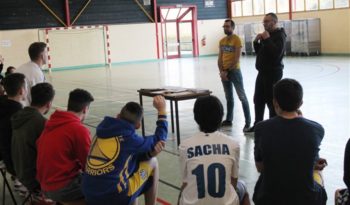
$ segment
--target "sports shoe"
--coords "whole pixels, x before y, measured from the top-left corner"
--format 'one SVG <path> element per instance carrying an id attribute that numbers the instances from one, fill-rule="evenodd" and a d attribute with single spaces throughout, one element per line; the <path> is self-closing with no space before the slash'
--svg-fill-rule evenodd
<path id="1" fill-rule="evenodd" d="M 6 166 L 3 160 L 0 160 L 0 169 L 6 169 Z"/>
<path id="2" fill-rule="evenodd" d="M 56 204 L 53 200 L 45 198 L 45 196 L 40 192 L 34 192 L 36 193 L 32 193 L 32 204 L 35 205 L 56 205 Z"/>
<path id="3" fill-rule="evenodd" d="M 19 193 L 20 196 L 24 196 L 24 197 L 29 193 L 28 189 L 16 178 L 17 177 L 11 176 L 12 182 L 13 180 L 14 190 Z"/>
<path id="4" fill-rule="evenodd" d="M 246 124 L 243 129 L 244 134 L 245 133 L 249 131 L 250 127 L 250 125 Z"/>
<path id="5" fill-rule="evenodd" d="M 254 133 L 255 131 L 255 127 L 254 126 L 246 129 L 245 128 L 243 129 L 244 133 Z"/>
<path id="6" fill-rule="evenodd" d="M 221 125 L 222 126 L 232 126 L 232 121 L 226 120 L 222 122 Z"/>

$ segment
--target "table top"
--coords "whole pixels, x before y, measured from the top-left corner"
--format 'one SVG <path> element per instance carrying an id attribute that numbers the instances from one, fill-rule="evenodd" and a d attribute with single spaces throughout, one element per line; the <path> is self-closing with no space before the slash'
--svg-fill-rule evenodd
<path id="1" fill-rule="evenodd" d="M 195 99 L 201 96 L 207 96 L 211 94 L 212 93 L 210 90 L 206 89 L 198 89 L 186 88 L 176 87 L 172 87 L 170 88 L 164 88 L 146 89 L 146 88 L 138 90 L 139 94 L 143 96 L 153 97 L 158 95 L 162 95 L 165 99 L 170 100 L 175 100 L 179 101 L 182 100 Z"/>

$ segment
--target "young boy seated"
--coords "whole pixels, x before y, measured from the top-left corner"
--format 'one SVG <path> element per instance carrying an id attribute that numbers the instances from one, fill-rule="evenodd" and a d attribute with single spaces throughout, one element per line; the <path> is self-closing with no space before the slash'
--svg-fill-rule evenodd
<path id="1" fill-rule="evenodd" d="M 327 165 L 327 161 L 319 157 L 320 144 L 324 136 L 324 128 L 318 123 L 303 117 L 300 111 L 303 101 L 303 89 L 300 83 L 293 79 L 283 79 L 275 84 L 273 90 L 273 103 L 277 116 L 265 121 L 258 123 L 255 127 L 255 143 L 254 152 L 257 171 L 261 173 L 255 187 L 253 198 L 255 205 L 325 205 L 327 201 L 327 196 L 322 179 L 321 172 Z"/>
<path id="2" fill-rule="evenodd" d="M 246 188 L 242 182 L 238 180 L 238 174 L 240 151 L 239 144 L 230 137 L 218 131 L 221 125 L 223 114 L 223 107 L 219 99 L 213 96 L 199 97 L 195 103 L 193 111 L 195 120 L 199 126 L 200 132 L 184 141 L 179 145 L 181 170 L 183 183 L 179 199 L 179 205 L 229 205 L 250 204 Z"/>
<path id="3" fill-rule="evenodd" d="M 44 193 L 46 197 L 65 205 L 86 205 L 84 196 L 81 190 L 81 175 L 85 166 L 91 143 L 90 131 L 83 125 L 83 122 L 89 114 L 90 105 L 94 100 L 93 96 L 88 91 L 81 89 L 75 89 L 69 93 L 67 111 L 57 110 L 52 114 L 47 122 L 41 135 L 36 143 L 37 147 L 36 178 L 40 184 L 41 189 Z"/>
<path id="4" fill-rule="evenodd" d="M 11 117 L 17 112 L 22 109 L 22 105 L 20 102 L 24 99 L 27 94 L 25 86 L 25 76 L 22 74 L 16 73 L 7 76 L 3 81 L 4 88 L 6 92 L 7 96 L 1 97 L 0 100 L 0 153 L 3 159 L 3 161 L 6 166 L 6 170 L 13 176 L 16 175 L 13 164 L 11 150 L 12 132 L 12 128 Z M 16 191 L 27 192 L 23 188 L 20 182 L 14 177 L 11 178 L 14 180 L 15 189 Z"/>
<path id="5" fill-rule="evenodd" d="M 15 176 L 15 172 L 13 166 L 11 154 L 11 148 L 12 130 L 11 117 L 17 112 L 22 109 L 22 105 L 21 105 L 20 101 L 24 99 L 26 95 L 25 80 L 25 75 L 16 73 L 8 76 L 4 80 L 4 87 L 8 98 L 1 99 L 0 104 L 0 145 L 1 149 L 0 150 L 5 164 L 8 172 Z"/>
<path id="6" fill-rule="evenodd" d="M 12 157 L 14 166 L 18 179 L 24 184 L 27 189 L 33 193 L 37 193 L 41 191 L 40 185 L 36 178 L 36 171 L 37 149 L 36 142 L 43 130 L 47 119 L 43 116 L 50 110 L 55 93 L 53 87 L 48 83 L 40 83 L 31 88 L 32 100 L 31 105 L 19 111 L 11 117 L 12 129 Z"/>
<path id="7" fill-rule="evenodd" d="M 344 162 L 343 169 L 344 171 L 343 176 L 343 180 L 346 186 L 346 188 L 344 189 L 340 189 L 336 190 L 335 197 L 335 205 L 350 205 L 350 196 L 349 192 L 350 188 L 350 139 L 349 139 L 346 145 L 344 156 Z"/>
<path id="8" fill-rule="evenodd" d="M 164 98 L 160 96 L 155 96 L 153 103 L 154 107 L 158 110 L 158 116 L 157 127 L 153 136 L 142 137 L 136 134 L 136 129 L 140 128 L 141 120 L 143 116 L 143 109 L 139 104 L 132 102 L 126 104 L 116 118 L 112 117 L 105 117 L 103 121 L 97 126 L 96 135 L 91 146 L 86 165 L 85 173 L 83 179 L 83 191 L 88 205 L 99 205 L 103 204 L 107 205 L 118 204 L 122 205 L 137 204 L 137 197 L 143 193 L 145 196 L 145 205 L 153 205 L 156 203 L 157 185 L 159 177 L 157 160 L 153 157 L 161 151 L 167 138 L 166 104 Z"/>
<path id="9" fill-rule="evenodd" d="M 11 66 L 9 66 L 6 71 L 5 73 L 5 77 L 13 73 L 15 73 L 16 69 L 15 67 Z"/>

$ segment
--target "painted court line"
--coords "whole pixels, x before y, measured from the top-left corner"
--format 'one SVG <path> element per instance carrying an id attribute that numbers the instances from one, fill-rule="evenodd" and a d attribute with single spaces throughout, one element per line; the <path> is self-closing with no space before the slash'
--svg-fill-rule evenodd
<path id="1" fill-rule="evenodd" d="M 158 198 L 157 199 L 158 204 L 163 205 L 172 205 L 170 203 L 162 199 Z"/>

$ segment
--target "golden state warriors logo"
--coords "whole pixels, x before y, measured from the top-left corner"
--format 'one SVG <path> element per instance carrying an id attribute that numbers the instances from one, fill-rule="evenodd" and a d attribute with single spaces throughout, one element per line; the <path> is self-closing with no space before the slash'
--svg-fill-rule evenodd
<path id="1" fill-rule="evenodd" d="M 95 137 L 89 154 L 88 157 L 87 163 L 86 172 L 91 175 L 100 175 L 105 174 L 110 172 L 115 169 L 114 168 L 113 162 L 118 158 L 120 150 L 120 142 L 118 137 L 115 137 L 104 139 L 99 138 Z"/>
<path id="2" fill-rule="evenodd" d="M 141 178 L 141 179 L 146 180 L 148 176 L 147 172 L 143 169 L 142 168 L 139 172 L 139 174 Z"/>

